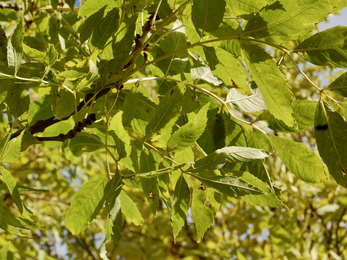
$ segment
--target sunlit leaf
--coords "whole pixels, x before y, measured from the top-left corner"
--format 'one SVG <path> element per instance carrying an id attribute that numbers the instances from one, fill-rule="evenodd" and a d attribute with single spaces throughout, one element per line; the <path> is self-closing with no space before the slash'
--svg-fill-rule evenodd
<path id="1" fill-rule="evenodd" d="M 103 176 L 97 176 L 90 180 L 81 187 L 76 193 L 71 201 L 71 205 L 69 209 L 66 214 L 65 223 L 66 227 L 74 234 L 78 234 L 84 230 L 90 222 L 94 219 L 101 209 L 103 205 L 105 200 L 104 193 L 104 189 L 106 185 L 107 179 Z M 75 220 L 78 219 L 78 221 Z"/>
<path id="2" fill-rule="evenodd" d="M 21 151 L 22 139 L 25 132 L 26 131 L 22 131 L 22 132 L 19 136 L 14 138 L 7 143 L 6 148 L 2 151 L 2 155 L 0 159 L 3 162 L 15 163 L 17 160 L 19 156 Z"/>
<path id="3" fill-rule="evenodd" d="M 317 154 L 303 144 L 291 140 L 278 137 L 272 135 L 268 135 L 277 153 L 283 162 L 293 174 L 305 181 L 314 183 L 321 182 L 328 180 L 328 175 L 326 171 L 323 163 Z"/>
<path id="4" fill-rule="evenodd" d="M 124 215 L 131 221 L 136 225 L 141 225 L 144 221 L 144 220 L 141 214 L 136 205 L 133 201 L 125 192 L 121 191 L 120 196 L 121 206 L 121 210 Z"/>
<path id="5" fill-rule="evenodd" d="M 172 135 L 168 141 L 167 145 L 168 149 L 168 151 L 177 151 L 185 149 L 187 147 L 192 145 L 201 135 L 204 131 L 206 126 L 207 120 L 207 112 L 209 105 L 209 103 L 203 107 L 192 121 L 182 126 L 174 133 Z"/>
<path id="6" fill-rule="evenodd" d="M 297 0 L 293 1 L 279 0 L 272 4 L 265 7 L 257 14 L 247 24 L 245 31 L 246 33 L 256 37 L 261 38 L 267 41 L 278 44 L 287 42 L 291 40 L 296 40 L 308 33 L 315 28 L 316 24 L 322 21 L 333 9 L 340 0 L 330 0 L 326 1 L 318 0 Z"/>
<path id="7" fill-rule="evenodd" d="M 221 200 L 220 194 L 215 192 L 210 189 L 205 187 L 199 180 L 195 180 L 195 185 L 193 190 L 191 210 L 192 210 L 192 216 L 196 227 L 197 233 L 197 243 L 200 243 L 205 233 L 209 227 L 213 224 L 214 220 L 216 214 L 219 209 Z"/>
<path id="8" fill-rule="evenodd" d="M 233 15 L 237 16 L 247 14 L 251 14 L 259 12 L 260 10 L 268 4 L 268 1 L 264 0 L 260 0 L 256 1 L 252 0 L 226 0 L 227 8 L 231 11 Z"/>
<path id="9" fill-rule="evenodd" d="M 252 74 L 256 83 L 262 94 L 266 106 L 274 117 L 283 121 L 286 125 L 295 127 L 296 123 L 292 115 L 293 111 L 292 106 L 292 95 L 283 75 L 276 65 L 273 59 L 261 48 L 255 45 L 243 44 L 243 48 L 242 52 L 248 68 Z"/>
<path id="10" fill-rule="evenodd" d="M 21 18 L 16 28 L 10 38 L 8 42 L 7 55 L 7 62 L 9 67 L 13 67 L 16 75 L 18 71 L 22 61 L 23 45 L 24 30 L 23 23 L 23 22 Z"/>

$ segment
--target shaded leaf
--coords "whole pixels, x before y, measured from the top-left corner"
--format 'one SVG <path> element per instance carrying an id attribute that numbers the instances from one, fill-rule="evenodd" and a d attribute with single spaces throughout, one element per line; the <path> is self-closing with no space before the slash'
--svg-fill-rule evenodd
<path id="1" fill-rule="evenodd" d="M 193 24 L 201 36 L 206 32 L 212 32 L 218 29 L 219 26 L 223 19 L 225 11 L 225 4 L 226 6 L 225 0 L 216 0 L 212 1 L 206 0 L 193 0 L 192 11 L 191 10 Z"/>
<path id="2" fill-rule="evenodd" d="M 188 52 L 185 50 L 174 54 L 169 57 L 164 59 L 157 62 L 158 67 L 162 70 L 165 75 L 175 75 L 184 71 L 188 63 Z M 158 49 L 157 50 L 157 56 L 158 58 L 165 55 L 169 53 L 173 53 L 180 49 L 185 48 L 187 45 L 186 37 L 184 33 L 178 32 L 171 33 L 161 41 Z"/>
<path id="3" fill-rule="evenodd" d="M 155 177 L 147 178 L 141 178 L 141 185 L 144 193 L 150 205 L 153 215 L 156 215 L 156 213 L 159 203 L 159 196 L 158 177 L 154 176 Z M 152 153 L 149 151 L 142 150 L 141 152 L 140 163 L 141 170 L 150 172 L 151 171 L 155 171 L 157 167 L 157 163 Z"/>
<path id="4" fill-rule="evenodd" d="M 97 49 L 101 50 L 104 49 L 106 43 L 111 36 L 118 30 L 120 17 L 118 8 L 115 8 L 110 11 L 107 14 L 102 20 L 101 23 L 99 20 L 98 26 L 93 29 L 92 35 L 90 41 L 88 42 L 91 50 L 93 52 Z"/>
<path id="5" fill-rule="evenodd" d="M 262 194 L 263 192 L 258 188 L 254 186 L 239 178 L 232 176 L 217 176 L 203 177 L 199 175 L 198 176 L 194 176 L 206 186 L 211 189 L 215 191 L 225 195 L 234 197 L 243 196 L 249 194 Z"/>
<path id="6" fill-rule="evenodd" d="M 184 96 L 184 85 L 185 84 L 181 83 L 177 85 L 172 89 L 167 91 L 165 95 L 155 110 L 154 115 L 149 122 L 146 128 L 146 133 L 147 137 L 146 139 L 153 135 L 154 133 L 163 134 L 164 132 L 171 131 L 172 127 L 178 118 L 181 107 L 181 102 Z"/>
<path id="7" fill-rule="evenodd" d="M 314 64 L 324 66 L 340 67 L 345 68 L 347 65 L 347 26 L 337 26 L 315 34 L 300 44 L 294 50 L 299 53 L 303 57 L 307 60 Z"/>
<path id="8" fill-rule="evenodd" d="M 243 200 L 252 205 L 261 206 L 268 206 L 278 208 L 288 208 L 283 203 L 271 190 L 266 184 L 260 180 L 250 173 L 246 172 L 232 172 L 233 175 L 242 179 L 253 185 L 263 191 L 264 194 L 257 194 L 246 195 L 241 197 L 242 199 Z"/>
<path id="9" fill-rule="evenodd" d="M 331 110 L 322 100 L 317 107 L 315 121 L 315 132 L 318 149 L 320 155 L 327 166 L 329 170 L 330 175 L 336 180 L 336 182 L 344 187 L 347 187 L 347 178 L 344 177 L 347 171 L 347 159 L 345 155 L 347 151 L 347 124 L 340 115 L 336 112 Z"/>
<path id="10" fill-rule="evenodd" d="M 58 119 L 61 119 L 65 117 L 69 116 L 75 111 L 74 100 L 74 95 L 70 92 L 64 89 L 60 89 L 59 92 L 55 93 L 53 92 L 51 96 L 52 100 L 51 103 L 51 107 L 54 114 Z"/>
<path id="11" fill-rule="evenodd" d="M 173 210 L 172 215 L 173 235 L 175 239 L 176 239 L 180 231 L 184 225 L 186 220 L 187 214 L 190 204 L 190 194 L 188 185 L 185 179 L 182 173 L 180 177 L 176 183 L 173 198 Z"/>
<path id="12" fill-rule="evenodd" d="M 341 95 L 345 97 L 347 97 L 347 72 L 345 72 L 329 85 L 326 89 L 332 91 Z"/>

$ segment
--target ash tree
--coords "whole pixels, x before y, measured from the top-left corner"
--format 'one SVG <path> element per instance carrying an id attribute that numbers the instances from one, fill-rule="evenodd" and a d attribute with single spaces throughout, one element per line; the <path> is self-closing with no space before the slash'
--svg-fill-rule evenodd
<path id="1" fill-rule="evenodd" d="M 265 226 L 276 233 L 281 229 L 271 226 L 283 219 L 291 226 L 292 209 L 300 210 L 287 195 L 289 191 L 303 187 L 313 193 L 318 190 L 319 201 L 332 199 L 324 189 L 339 193 L 339 200 L 324 203 L 331 207 L 317 213 L 318 205 L 310 204 L 311 217 L 321 217 L 320 226 L 325 233 L 323 212 L 336 212 L 336 217 L 330 217 L 337 229 L 326 228 L 326 240 L 311 244 L 306 248 L 283 252 L 288 259 L 298 259 L 314 249 L 323 257 L 347 256 L 341 225 L 347 204 L 343 196 L 347 181 L 347 101 L 347 73 L 331 69 L 347 67 L 347 27 L 338 26 L 322 31 L 318 30 L 317 24 L 347 6 L 343 0 L 129 0 L 46 1 L 0 2 L 0 108 L 0 161 L 0 242 L 4 245 L 0 254 L 5 259 L 60 259 L 54 245 L 61 243 L 70 259 L 130 259 L 141 254 L 141 259 L 182 259 L 189 252 L 199 259 L 237 256 L 242 260 L 242 240 L 226 239 L 238 226 L 256 223 L 246 214 L 262 207 Z M 297 237 L 282 233 L 288 240 L 272 240 L 272 253 L 257 240 L 259 250 L 245 255 L 250 256 L 275 256 L 285 243 L 296 245 L 308 230 Z M 210 228 L 217 234 L 221 226 L 225 242 L 216 255 L 209 249 L 214 238 Z M 234 225 L 225 224 L 232 210 L 239 206 L 244 209 L 238 213 Z M 294 196 L 298 203 L 305 203 L 306 198 Z M 323 242 L 331 249 L 320 247 Z M 340 205 L 334 211 L 331 205 Z M 232 253 L 226 249 L 233 245 Z M 328 83 L 321 81 L 322 74 Z"/>

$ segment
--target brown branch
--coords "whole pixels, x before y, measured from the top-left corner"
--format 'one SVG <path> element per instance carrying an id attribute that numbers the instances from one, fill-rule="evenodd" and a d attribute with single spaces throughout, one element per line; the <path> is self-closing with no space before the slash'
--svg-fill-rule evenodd
<path id="1" fill-rule="evenodd" d="M 44 120 L 38 120 L 35 124 L 28 128 L 32 135 L 36 133 L 42 132 L 48 127 L 56 123 L 69 119 L 73 114 L 73 113 L 68 116 L 61 119 L 57 119 L 54 117 L 49 118 Z M 95 104 L 96 100 L 105 95 L 112 89 L 110 88 L 105 88 L 96 94 L 95 98 L 93 100 L 94 94 L 95 93 L 90 93 L 85 96 L 85 100 L 80 102 L 77 108 L 78 112 L 86 106 L 91 106 Z M 59 136 L 53 137 L 35 137 L 40 141 L 62 141 L 73 138 L 76 134 L 74 130 L 74 129 L 70 130 L 66 135 L 60 134 Z M 11 135 L 11 139 L 15 138 L 15 137 L 19 136 L 24 129 L 20 129 Z M 123 88 L 121 86 L 119 89 Z"/>
<path id="2" fill-rule="evenodd" d="M 340 251 L 339 244 L 338 234 L 339 226 L 347 210 L 347 208 L 345 207 L 337 222 L 337 223 L 335 231 L 335 236 L 336 244 L 335 242 L 336 251 L 337 255 L 340 255 Z"/>

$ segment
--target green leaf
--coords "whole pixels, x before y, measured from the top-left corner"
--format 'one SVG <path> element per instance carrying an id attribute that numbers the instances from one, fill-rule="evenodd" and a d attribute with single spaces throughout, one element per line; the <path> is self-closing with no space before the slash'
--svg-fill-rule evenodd
<path id="1" fill-rule="evenodd" d="M 104 147 L 100 142 L 102 141 L 98 141 L 95 139 L 100 139 L 96 136 L 93 137 L 95 138 L 93 138 L 89 136 L 76 136 L 72 139 L 68 140 L 64 142 L 62 147 L 63 149 L 63 153 L 65 157 L 70 159 L 71 160 L 80 156 L 82 153 L 87 152 L 93 152 L 98 149 Z"/>
<path id="2" fill-rule="evenodd" d="M 268 206 L 276 208 L 288 208 L 283 203 L 271 190 L 266 184 L 260 180 L 250 173 L 246 172 L 233 172 L 232 175 L 240 178 L 244 180 L 258 188 L 264 192 L 264 194 L 260 194 L 254 195 L 256 194 L 246 195 L 241 197 L 244 201 L 252 205 L 259 206 Z"/>
<path id="3" fill-rule="evenodd" d="M 22 139 L 25 132 L 26 131 L 22 131 L 20 135 L 14 138 L 7 143 L 6 147 L 3 151 L 2 155 L 0 159 L 1 162 L 15 163 L 17 161 L 20 154 L 21 150 Z"/>
<path id="4" fill-rule="evenodd" d="M 328 175 L 326 171 L 325 172 L 325 167 L 321 160 L 316 153 L 303 144 L 291 140 L 278 137 L 272 135 L 268 135 L 277 153 L 283 162 L 294 175 L 305 181 L 314 183 L 326 181 L 328 179 Z"/>
<path id="5" fill-rule="evenodd" d="M 235 197 L 242 196 L 250 194 L 262 194 L 263 192 L 258 188 L 254 186 L 239 178 L 232 176 L 208 176 L 210 177 L 197 175 L 198 176 L 193 176 L 195 177 L 204 184 L 208 188 L 206 189 L 211 188 L 212 190 L 225 195 Z M 206 188 L 205 186 L 204 189 Z"/>
<path id="6" fill-rule="evenodd" d="M 59 56 L 59 55 L 53 44 L 49 44 L 48 48 L 47 49 L 46 54 L 44 58 L 44 63 L 50 66 L 54 65 Z"/>
<path id="7" fill-rule="evenodd" d="M 220 206 L 221 198 L 220 194 L 215 192 L 210 189 L 206 189 L 201 185 L 201 181 L 197 180 L 196 179 L 195 184 L 193 191 L 191 208 L 193 220 L 194 220 L 197 232 L 197 243 L 200 243 L 205 233 L 210 226 L 214 223 L 214 219 L 217 212 Z"/>
<path id="8" fill-rule="evenodd" d="M 7 256 L 8 251 L 10 244 L 10 242 L 9 242 L 1 248 L 0 253 L 0 259 L 8 259 Z"/>
<path id="9" fill-rule="evenodd" d="M 159 203 L 159 194 L 158 181 L 158 177 L 155 176 L 151 178 L 141 178 L 141 185 L 144 193 L 150 205 L 153 215 L 156 215 L 156 213 Z M 149 172 L 151 171 L 155 171 L 157 166 L 156 167 L 156 162 L 152 153 L 142 150 L 141 153 L 140 162 L 141 170 L 144 170 Z"/>
<path id="10" fill-rule="evenodd" d="M 278 44 L 285 43 L 292 40 L 296 40 L 311 32 L 316 26 L 320 22 L 329 15 L 340 0 L 297 0 L 295 1 L 279 0 L 274 3 L 265 7 L 247 23 L 245 30 L 245 34 L 250 34 L 254 37 Z"/>
<path id="11" fill-rule="evenodd" d="M 2 27 L 0 30 L 0 62 L 4 64 L 5 65 L 7 65 L 7 50 L 8 40 L 6 35 Z"/>
<path id="12" fill-rule="evenodd" d="M 13 227 L 31 230 L 39 230 L 43 228 L 32 221 L 22 218 L 11 213 L 11 212 L 4 204 L 3 209 L 2 220 L 1 224 L 1 228 L 5 227 L 3 226 L 7 226 L 12 230 L 14 230 L 10 228 Z M 18 233 L 22 236 L 20 232 L 14 234 L 18 234 Z"/>
<path id="13" fill-rule="evenodd" d="M 281 72 L 275 62 L 268 53 L 261 48 L 255 45 L 243 44 L 243 48 L 242 53 L 248 68 L 250 71 L 257 85 L 261 92 L 266 105 L 271 113 L 274 117 L 283 121 L 287 126 L 295 127 L 296 123 L 292 115 L 293 111 L 292 104 L 292 95 L 283 74 Z"/>
<path id="14" fill-rule="evenodd" d="M 7 62 L 9 67 L 13 67 L 16 75 L 18 71 L 22 61 L 23 45 L 24 29 L 22 17 L 13 33 L 10 37 L 8 42 L 7 55 Z"/>
<path id="15" fill-rule="evenodd" d="M 225 146 L 239 146 L 244 147 L 248 146 L 247 143 L 245 135 L 242 127 L 238 122 L 229 112 L 223 111 L 222 111 L 221 115 L 224 123 L 225 135 Z"/>
<path id="16" fill-rule="evenodd" d="M 0 171 L 7 188 L 9 190 L 10 194 L 16 205 L 20 213 L 27 218 L 29 217 L 20 196 L 16 181 L 15 180 L 11 174 L 4 166 L 0 165 Z"/>
<path id="17" fill-rule="evenodd" d="M 267 109 L 266 104 L 265 106 L 264 100 L 261 93 L 259 89 L 254 90 L 252 95 L 247 96 L 240 93 L 235 89 L 234 88 L 229 91 L 229 92 L 226 99 L 226 102 L 239 109 L 240 111 L 245 112 L 249 112 L 249 113 L 261 111 Z"/>
<path id="18" fill-rule="evenodd" d="M 251 147 L 261 149 L 263 149 L 269 152 L 273 152 L 274 150 L 270 141 L 267 135 L 263 132 L 254 127 L 252 127 L 247 137 L 248 137 L 247 142 L 250 148 Z"/>
<path id="19" fill-rule="evenodd" d="M 347 79 L 347 72 L 345 72 L 329 85 L 326 89 L 332 91 L 341 95 L 345 97 L 347 97 L 347 83 L 346 85 Z"/>
<path id="20" fill-rule="evenodd" d="M 94 28 L 90 41 L 88 42 L 92 53 L 97 49 L 100 50 L 104 49 L 106 43 L 111 36 L 118 30 L 120 17 L 118 8 L 114 8 L 109 12 L 107 14 L 101 21 L 98 26 Z"/>
<path id="21" fill-rule="evenodd" d="M 165 132 L 170 131 L 177 119 L 181 108 L 181 102 L 184 96 L 184 87 L 185 87 L 184 83 L 180 83 L 173 88 L 168 90 L 163 98 L 155 110 L 154 115 L 149 122 L 146 128 L 146 136 L 147 134 L 146 140 L 151 136 L 156 133 L 160 134 L 164 134 Z"/>
<path id="22" fill-rule="evenodd" d="M 29 46 L 25 44 L 23 44 L 23 52 L 24 52 L 26 56 L 35 61 L 42 63 L 44 62 L 46 55 L 46 53 L 38 50 Z"/>
<path id="23" fill-rule="evenodd" d="M 226 127 L 223 118 L 222 114 L 217 107 L 213 109 L 210 109 L 207 113 L 207 125 L 204 132 L 198 140 L 198 143 L 203 150 L 208 154 L 212 153 L 216 150 L 220 148 L 222 148 L 226 145 L 225 140 L 225 134 L 226 136 L 225 129 Z M 235 131 L 233 131 L 234 134 L 237 131 L 235 126 L 233 126 Z"/>
<path id="24" fill-rule="evenodd" d="M 336 112 L 331 110 L 322 100 L 317 107 L 316 115 L 315 120 L 315 132 L 318 149 L 320 155 L 327 166 L 329 170 L 330 175 L 336 180 L 336 182 L 344 187 L 347 187 L 347 179 L 343 177 L 345 177 L 347 170 L 347 159 L 345 155 L 347 151 L 347 124 L 340 115 Z"/>
<path id="25" fill-rule="evenodd" d="M 29 126 L 31 126 L 35 124 L 38 120 L 44 120 L 53 117 L 54 115 L 51 109 L 52 102 L 51 99 L 51 95 L 47 95 L 30 103 L 28 115 L 28 120 Z"/>
<path id="26" fill-rule="evenodd" d="M 119 185 L 114 192 L 112 194 L 109 199 L 107 204 L 109 215 L 109 219 L 112 224 L 112 237 L 114 237 L 117 244 L 120 240 L 122 236 L 123 231 L 122 228 L 122 220 L 121 203 L 120 196 L 119 196 L 122 189 Z"/>
<path id="27" fill-rule="evenodd" d="M 122 120 L 123 118 L 123 124 L 125 127 L 130 125 L 130 124 L 136 113 L 136 108 L 138 104 L 138 96 L 137 98 L 138 88 L 136 87 L 132 87 L 128 92 L 125 98 L 123 108 L 123 115 Z"/>
<path id="28" fill-rule="evenodd" d="M 248 14 L 258 13 L 260 10 L 268 4 L 268 1 L 264 0 L 256 0 L 258 1 L 250 0 L 226 0 L 227 7 L 231 12 L 234 16 L 238 16 Z"/>
<path id="29" fill-rule="evenodd" d="M 209 107 L 210 103 L 207 103 L 204 107 L 200 109 L 200 110 L 194 119 L 181 127 L 175 132 L 172 135 L 168 141 L 167 146 L 168 147 L 167 152 L 171 152 L 183 150 L 188 147 L 195 143 L 196 140 L 201 136 L 205 129 L 207 121 L 207 111 Z"/>
<path id="30" fill-rule="evenodd" d="M 121 77 L 119 75 L 115 74 L 116 79 L 112 78 L 108 79 L 109 73 L 116 72 L 120 72 L 123 68 L 129 61 L 131 57 L 129 55 L 132 49 L 132 45 L 134 40 L 134 33 L 137 20 L 137 13 L 129 18 L 125 17 L 124 22 L 120 24 L 118 31 L 109 39 L 99 57 L 104 60 L 107 60 L 101 68 L 99 67 L 102 72 L 101 75 L 105 83 L 111 80 L 116 83 Z"/>
<path id="31" fill-rule="evenodd" d="M 183 174 L 182 173 L 176 184 L 173 197 L 173 210 L 172 217 L 173 233 L 174 239 L 176 239 L 180 231 L 184 225 L 186 220 L 187 214 L 190 204 L 190 196 L 188 184 L 183 176 Z"/>
<path id="32" fill-rule="evenodd" d="M 72 12 L 74 9 L 74 7 L 76 0 L 66 0 L 66 2 L 69 6 L 71 9 Z"/>
<path id="33" fill-rule="evenodd" d="M 136 205 L 133 201 L 125 192 L 121 191 L 120 196 L 121 206 L 121 210 L 124 215 L 132 222 L 137 226 L 143 224 L 144 220 L 141 214 Z"/>
<path id="34" fill-rule="evenodd" d="M 107 13 L 113 9 L 113 8 L 120 7 L 117 1 L 109 0 L 89 0 L 85 1 L 79 10 L 78 15 L 79 16 L 81 17 L 84 16 L 87 18 L 97 12 L 101 9 L 105 7 L 105 12 Z"/>
<path id="35" fill-rule="evenodd" d="M 27 90 L 20 86 L 10 81 L 8 81 L 4 84 L 7 84 L 8 89 L 7 94 L 5 101 L 9 107 L 9 110 L 12 115 L 17 119 L 27 112 L 29 105 L 30 101 L 29 94 L 28 90 Z"/>
<path id="36" fill-rule="evenodd" d="M 314 64 L 324 66 L 340 67 L 345 68 L 347 65 L 347 26 L 337 26 L 318 33 L 317 33 L 304 41 L 295 48 L 295 51 L 299 53 L 299 55 L 303 57 L 308 61 Z"/>
<path id="37" fill-rule="evenodd" d="M 226 162 L 230 162 L 234 163 L 241 162 L 248 162 L 255 159 L 262 159 L 269 156 L 260 150 L 255 148 L 243 147 L 232 146 L 230 147 L 225 147 L 217 150 L 213 153 L 197 161 L 194 166 L 194 169 L 188 169 L 192 172 L 197 172 L 205 170 L 213 170 L 222 168 Z"/>
<path id="38" fill-rule="evenodd" d="M 187 63 L 188 54 L 187 49 L 174 54 L 169 57 L 164 59 L 157 62 L 158 67 L 162 70 L 165 75 L 175 75 L 180 73 L 186 69 Z M 157 58 L 158 58 L 166 54 L 175 52 L 180 49 L 187 47 L 186 35 L 180 32 L 172 32 L 160 42 L 159 48 L 157 50 Z"/>
<path id="39" fill-rule="evenodd" d="M 130 141 L 131 143 L 130 137 L 128 133 L 124 128 L 122 121 L 124 121 L 122 119 L 123 111 L 119 111 L 111 120 L 109 126 L 109 131 L 113 131 L 112 135 L 116 144 L 116 148 L 118 153 L 119 158 L 123 158 L 130 155 L 131 151 L 131 146 Z"/>
<path id="40" fill-rule="evenodd" d="M 211 47 L 203 46 L 204 55 L 213 73 L 224 82 L 225 86 L 229 88 L 233 88 L 235 87 L 241 90 L 245 94 L 251 94 L 250 89 L 246 81 L 246 78 L 243 72 L 243 70 L 237 59 L 230 53 L 220 48 L 216 47 Z"/>
<path id="41" fill-rule="evenodd" d="M 265 111 L 257 117 L 256 121 L 263 120 L 267 121 L 269 127 L 274 130 L 280 132 L 289 132 L 287 133 L 295 132 L 299 132 L 310 129 L 314 124 L 315 109 L 318 103 L 314 101 L 304 100 L 296 100 L 293 104 L 293 116 L 297 123 L 298 128 L 289 127 L 280 120 L 277 120 L 274 116 L 269 113 L 269 111 Z"/>
<path id="42" fill-rule="evenodd" d="M 107 6 L 108 5 L 105 5 L 99 10 L 88 17 L 82 25 L 80 31 L 80 39 L 81 43 L 83 43 L 88 39 L 89 39 L 94 29 L 98 26 L 104 15 L 105 10 Z M 84 5 L 83 5 L 80 10 L 82 9 Z"/>
<path id="43" fill-rule="evenodd" d="M 159 176 L 165 173 L 169 173 L 176 170 L 181 168 L 187 165 L 189 165 L 193 163 L 194 162 L 185 162 L 180 164 L 179 164 L 163 168 L 160 168 L 160 169 L 147 172 L 136 173 L 136 176 L 143 177 L 147 177 L 151 178 L 155 176 Z"/>
<path id="44" fill-rule="evenodd" d="M 192 20 L 195 27 L 201 36 L 206 32 L 212 32 L 218 29 L 219 26 L 223 19 L 225 11 L 225 4 L 226 6 L 225 0 L 216 0 L 212 1 L 208 0 L 193 0 L 192 11 Z"/>
<path id="45" fill-rule="evenodd" d="M 51 96 L 52 98 L 51 104 L 52 110 L 55 116 L 59 119 L 61 119 L 71 115 L 75 110 L 75 102 L 74 95 L 70 92 L 62 88 L 56 93 L 53 92 Z"/>
<path id="46" fill-rule="evenodd" d="M 74 234 L 76 235 L 80 233 L 87 227 L 90 222 L 94 219 L 101 209 L 105 201 L 104 192 L 107 180 L 104 176 L 96 176 L 83 185 L 76 193 L 71 201 L 71 205 L 69 209 L 66 214 L 65 223 L 66 227 Z"/>

